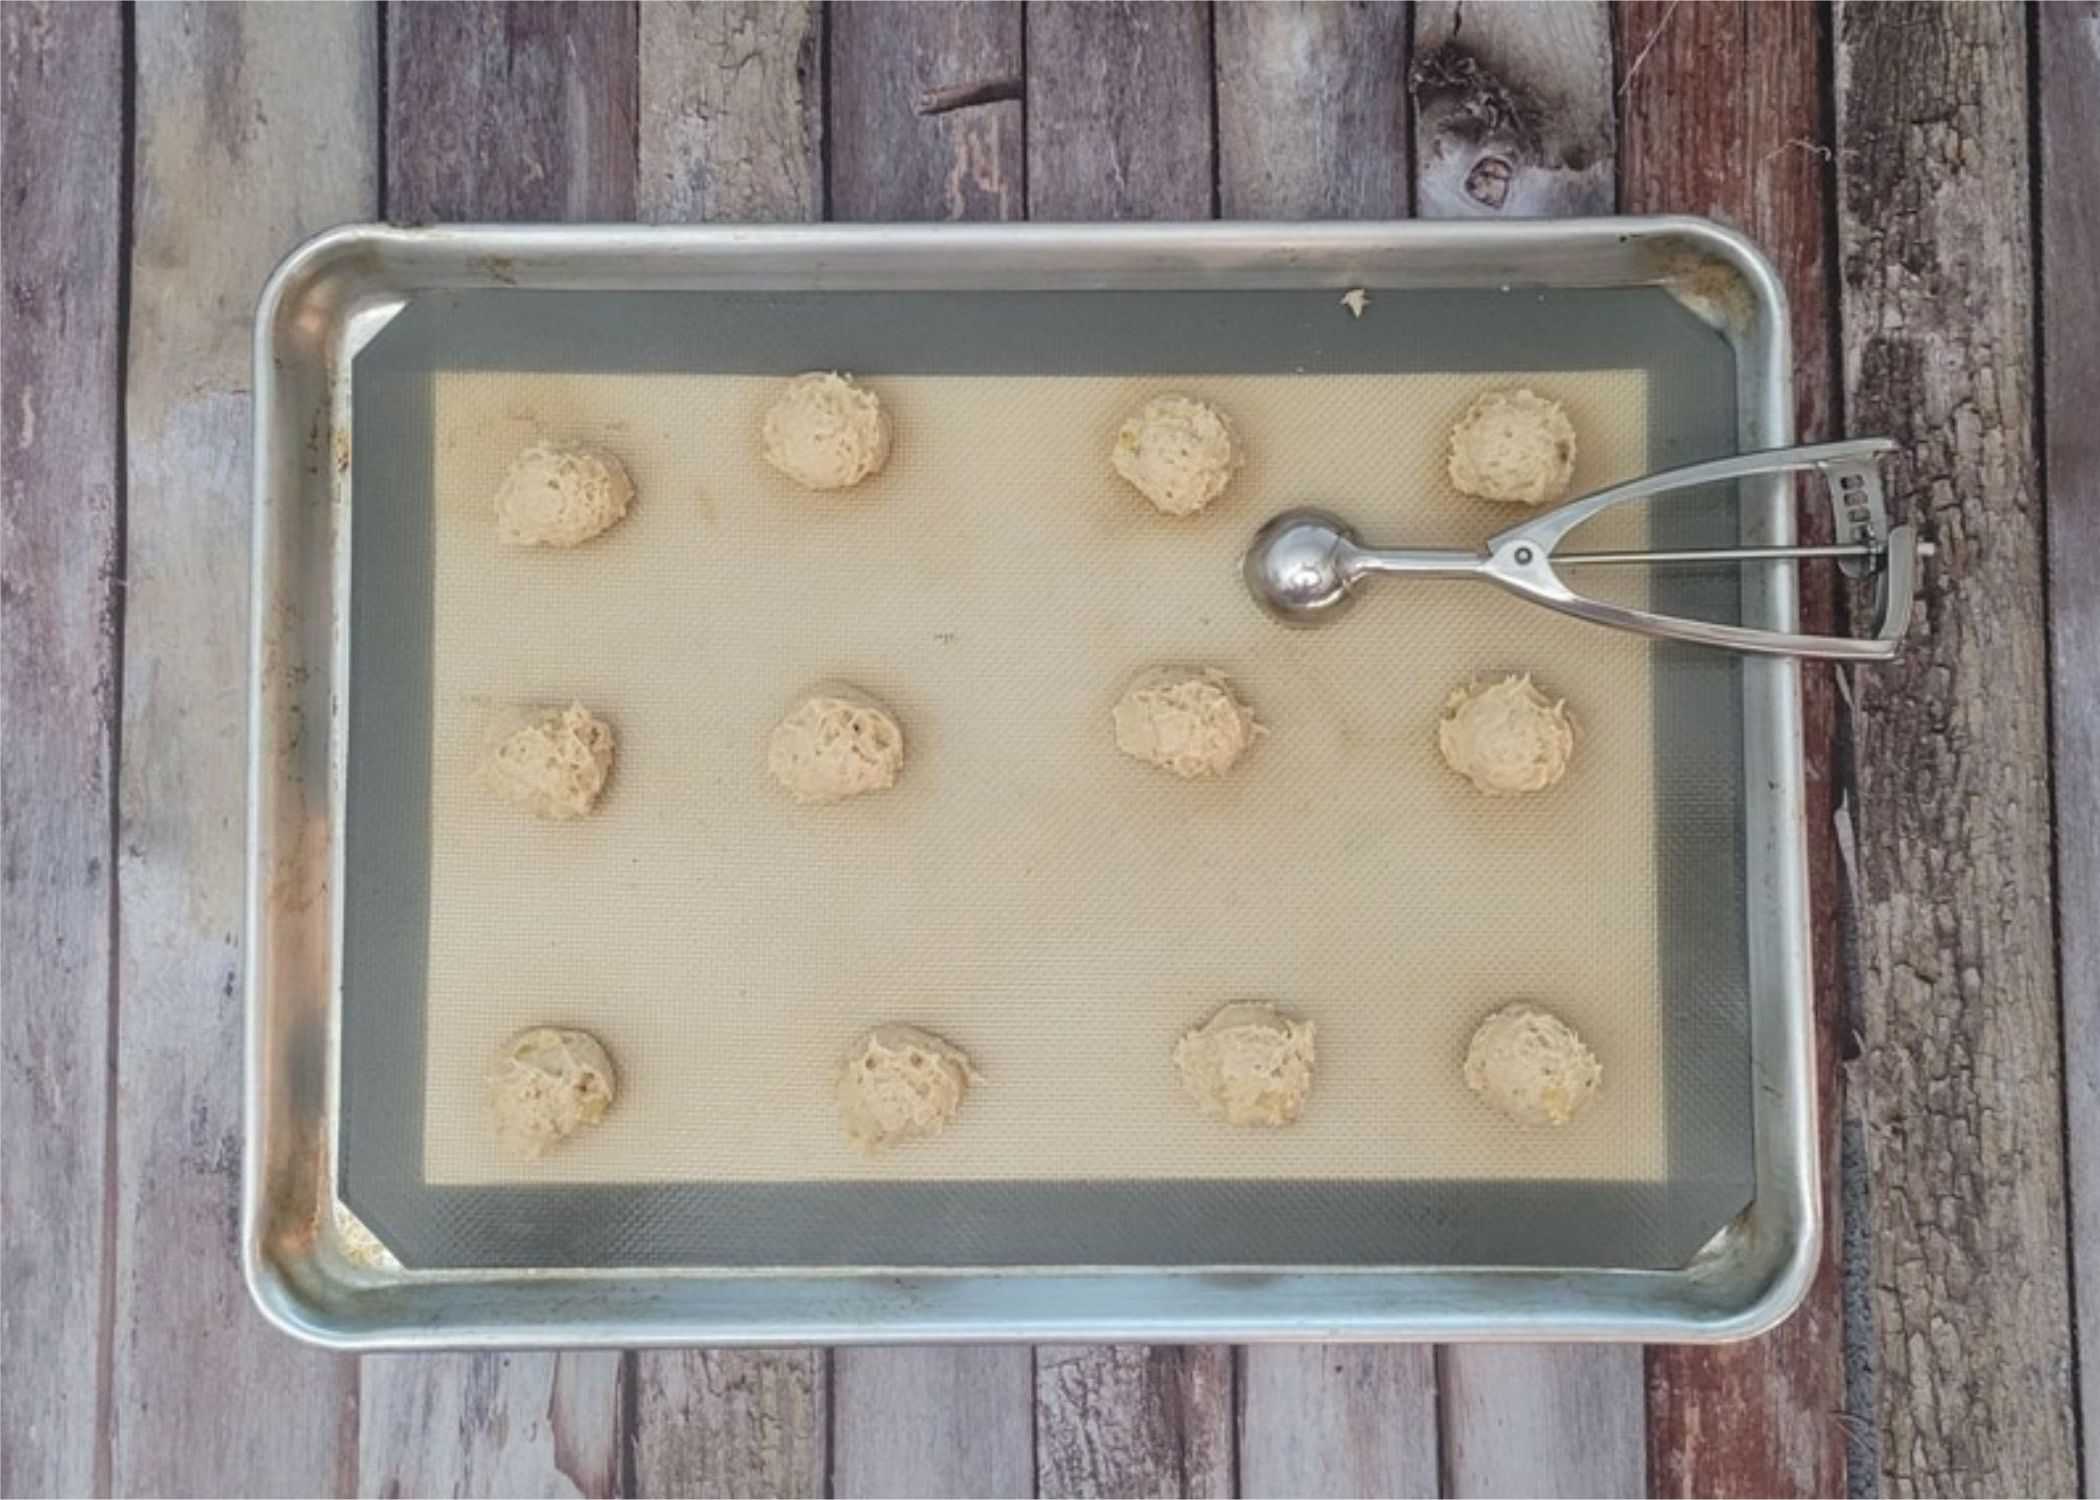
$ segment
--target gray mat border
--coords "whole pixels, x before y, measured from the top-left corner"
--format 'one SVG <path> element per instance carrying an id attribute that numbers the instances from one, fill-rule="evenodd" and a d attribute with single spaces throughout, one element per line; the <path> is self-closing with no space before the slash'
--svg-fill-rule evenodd
<path id="1" fill-rule="evenodd" d="M 422 1181 L 423 1041 L 429 898 L 430 680 L 433 606 L 431 372 L 440 369 L 538 369 L 786 374 L 823 366 L 868 374 L 1110 374 L 1162 370 L 1217 374 L 1667 366 L 1675 378 L 1651 383 L 1652 458 L 1658 467 L 1735 451 L 1734 355 L 1723 338 L 1655 288 L 1438 292 L 1372 288 L 1373 316 L 1348 321 L 1328 291 L 837 293 L 446 291 L 423 295 L 359 355 L 354 369 L 351 642 L 345 857 L 339 1193 L 410 1268 L 1214 1265 L 1219 1222 L 1235 1224 L 1237 1266 L 1679 1266 L 1748 1202 L 1754 1190 L 1744 826 L 1684 828 L 1717 761 L 1711 740 L 1694 755 L 1686 733 L 1715 735 L 1739 785 L 1743 768 L 1741 667 L 1686 648 L 1657 647 L 1659 827 L 1666 830 L 1660 967 L 1667 993 L 1702 995 L 1699 1044 L 1729 1065 L 1700 1080 L 1707 1107 L 1692 1112 L 1678 1078 L 1667 1079 L 1672 1149 L 1668 1182 L 1120 1181 L 1029 1185 L 1044 1212 L 1017 1226 L 1010 1182 L 432 1186 Z M 1656 545 L 1709 545 L 1734 538 L 1733 506 L 1695 502 L 1653 512 Z M 1718 618 L 1735 612 L 1732 577 L 1657 573 L 1656 607 Z M 1725 922 L 1694 893 L 1719 885 L 1736 893 Z M 1131 1223 L 1145 1225 L 1143 1261 L 1132 1257 Z"/>

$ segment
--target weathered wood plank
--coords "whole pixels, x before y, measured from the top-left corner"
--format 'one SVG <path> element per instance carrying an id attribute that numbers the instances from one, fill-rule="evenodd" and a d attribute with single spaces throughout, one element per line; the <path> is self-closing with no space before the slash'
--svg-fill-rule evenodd
<path id="1" fill-rule="evenodd" d="M 1425 1345 L 1256 1345 L 1243 1350 L 1239 1398 L 1239 1488 L 1251 1500 L 1273 1497 L 1434 1496 L 1440 1493 L 1435 1352 Z"/>
<path id="2" fill-rule="evenodd" d="M 637 1494 L 657 1496 L 808 1496 L 825 1494 L 829 1468 L 829 1388 L 826 1350 L 806 1349 L 773 1351 L 695 1350 L 637 1355 L 635 1376 L 634 1487 Z"/>
<path id="3" fill-rule="evenodd" d="M 1211 15 L 1208 7 L 1183 1 L 1142 4 L 1031 0 L 1027 10 L 1027 206 L 1031 219 L 1209 219 L 1214 213 Z M 1041 1495 L 1206 1495 L 1231 1493 L 1233 1460 L 1233 1356 L 1229 1347 L 1045 1346 L 1035 1351 L 1035 1482 Z"/>
<path id="4" fill-rule="evenodd" d="M 635 215 L 637 35 L 635 7 L 621 3 L 504 3 L 500 0 L 466 0 L 444 5 L 393 4 L 388 9 L 386 213 L 396 221 L 626 220 Z"/>
<path id="5" fill-rule="evenodd" d="M 1436 0 L 1417 6 L 1410 85 L 1415 105 L 1416 208 L 1425 217 L 1608 215 L 1614 204 L 1614 77 L 1609 13 L 1600 0 L 1481 2 L 1477 0 Z"/>
<path id="6" fill-rule="evenodd" d="M 1219 7 L 1216 42 L 1219 200 L 1224 214 L 1272 218 L 1407 215 L 1410 195 L 1403 86 L 1409 47 L 1408 11 L 1399 5 L 1292 4 Z M 1438 1444 L 1434 1355 L 1427 1347 L 1262 1344 L 1239 1350 L 1236 1412 L 1240 1491 L 1249 1496 L 1411 1495 L 1438 1492 Z"/>
<path id="7" fill-rule="evenodd" d="M 1274 3 L 1226 5 L 1214 9 L 1219 211 L 1226 218 L 1276 219 L 1405 218 L 1409 203 L 1407 76 L 1410 32 L 1408 7 L 1379 0 L 1278 0 Z"/>
<path id="8" fill-rule="evenodd" d="M 1423 217 L 1601 214 L 1613 211 L 1615 187 L 1614 81 L 1609 14 L 1602 4 L 1482 4 L 1442 0 L 1417 8 L 1410 84 L 1415 106 L 1416 204 Z M 1449 1494 L 1639 1493 L 1645 1486 L 1644 1376 L 1640 1351 L 1632 1346 L 1465 1346 L 1438 1351 L 1444 1464 Z"/>
<path id="9" fill-rule="evenodd" d="M 250 1305 L 238 1268 L 244 781 L 241 753 L 248 639 L 250 336 L 255 295 L 273 264 L 302 237 L 339 221 L 369 217 L 376 206 L 376 16 L 370 8 L 168 6 L 136 10 L 136 146 L 126 426 L 127 550 L 119 781 L 118 1084 L 110 1486 L 118 1493 L 342 1493 L 355 1481 L 355 1362 L 308 1351 L 266 1327 Z"/>
<path id="10" fill-rule="evenodd" d="M 1470 1345 L 1445 1348 L 1439 1356 L 1445 1494 L 1456 1497 L 1640 1496 L 1646 1492 L 1644 1411 L 1641 1396 L 1641 1351 L 1635 1346 Z"/>
<path id="11" fill-rule="evenodd" d="M 1815 7 L 1635 0 L 1617 9 L 1621 93 L 1620 202 L 1626 213 L 1699 213 L 1742 227 L 1772 256 L 1788 288 L 1795 350 L 1795 421 L 1800 441 L 1822 441 L 1834 431 L 1835 343 L 1825 255 L 1830 242 L 1824 187 L 1833 168 L 1821 91 L 1825 47 Z M 1816 1073 L 1827 1229 L 1819 1275 L 1800 1313 L 1766 1338 L 1730 1347 L 1651 1347 L 1647 1356 L 1650 1485 L 1656 1495 L 1831 1495 L 1845 1489 L 1843 1318 L 1840 1303 L 1837 1144 L 1839 1026 L 1845 1000 L 1836 838 L 1838 699 L 1832 668 L 1805 663 L 1802 682 L 1818 1053 Z M 1803 626 L 1822 633 L 1839 625 L 1835 569 L 1800 569 Z M 1829 540 L 1830 514 L 1817 494 L 1800 508 L 1804 539 Z"/>
<path id="12" fill-rule="evenodd" d="M 0 1366 L 0 1495 L 85 1494 L 108 1488 L 102 1409 L 106 1287 L 113 845 L 122 533 L 118 436 L 125 70 L 121 13 L 115 5 L 32 5 L 0 9 L 0 263 L 5 279 L 0 500 L 0 820 L 0 1068 L 0 1201 Z"/>
<path id="13" fill-rule="evenodd" d="M 832 1493 L 843 1496 L 980 1497 L 984 1500 L 1034 1494 L 1036 1477 L 1033 1448 L 1033 1366 L 1028 1349 L 1001 1346 L 921 1347 L 881 1349 L 843 1348 L 834 1351 Z"/>
<path id="14" fill-rule="evenodd" d="M 635 7 L 624 4 L 504 4 L 476 0 L 455 6 L 392 5 L 388 11 L 386 204 L 389 217 L 405 221 L 627 220 L 636 214 L 638 57 Z M 581 1353 L 367 1358 L 363 1363 L 358 1475 L 364 1493 L 413 1494 L 451 1488 L 460 1493 L 597 1495 L 617 1492 L 624 1434 L 623 1356 L 607 1350 Z"/>
<path id="15" fill-rule="evenodd" d="M 841 220 L 1006 220 L 1024 217 L 1023 14 L 1019 0 L 924 0 L 909 5 L 846 5 L 829 11 L 831 59 L 828 103 L 832 215 Z"/>
<path id="16" fill-rule="evenodd" d="M 2043 395 L 2055 793 L 2056 870 L 2069 1136 L 2072 1227 L 2084 1467 L 2088 1490 L 2100 1477 L 2100 695 L 2100 596 L 2092 585 L 2100 573 L 2100 437 L 2091 418 L 2100 408 L 2100 359 L 2090 333 L 2100 327 L 2100 96 L 2100 5 L 2088 1 L 2036 10 L 2041 157 L 2039 223 L 2042 260 Z"/>
<path id="17" fill-rule="evenodd" d="M 2075 1487 L 2058 1019 L 2053 937 L 2041 523 L 2034 438 L 2026 13 L 2016 8 L 1840 4 L 1836 12 L 1837 152 L 1845 409 L 1850 430 L 1898 437 L 1893 490 L 1938 541 L 1902 658 L 1856 678 L 1863 1056 L 1856 1074 L 1868 1167 L 1872 1298 L 1878 1351 L 1882 1486 L 1888 1492 L 2067 1493 Z"/>
<path id="18" fill-rule="evenodd" d="M 641 7 L 640 19 L 639 214 L 657 222 L 802 222 L 823 218 L 823 9 L 812 0 L 677 0 Z"/>
<path id="19" fill-rule="evenodd" d="M 477 1355 L 374 1355 L 364 1359 L 357 1493 L 364 1496 L 477 1495 L 512 1497 L 610 1497 L 620 1492 L 620 1449 L 617 1430 L 605 1415 L 619 1408 L 621 1363 L 617 1354 L 566 1358 L 528 1353 Z"/>
<path id="20" fill-rule="evenodd" d="M 1040 1496 L 1230 1496 L 1234 1493 L 1233 1356 L 1231 1348 L 1230 1347 L 1040 1346 L 1035 1351 L 1036 1481 Z"/>
<path id="21" fill-rule="evenodd" d="M 1190 0 L 1030 0 L 1027 11 L 1026 84 L 1027 197 L 1029 218 L 1059 220 L 1146 219 L 1207 219 L 1215 216 L 1210 7 Z"/>
<path id="22" fill-rule="evenodd" d="M 823 217 L 823 9 L 812 0 L 783 3 L 683 3 L 642 7 L 638 207 L 642 218 L 660 222 L 813 220 Z M 827 1352 L 815 1349 L 643 1351 L 633 1356 L 633 1486 L 639 1494 L 673 1496 L 815 1495 L 824 1493 L 829 1471 L 829 1369 Z"/>
<path id="23" fill-rule="evenodd" d="M 1024 213 L 1022 115 L 1022 9 L 1012 0 L 967 4 L 931 0 L 923 4 L 838 6 L 830 9 L 829 135 L 831 213 L 839 219 L 919 220 L 1020 218 Z M 832 1353 L 831 1492 L 842 1495 L 1022 1495 L 1034 1492 L 1033 1359 L 1026 1347 L 841 1348 Z"/>

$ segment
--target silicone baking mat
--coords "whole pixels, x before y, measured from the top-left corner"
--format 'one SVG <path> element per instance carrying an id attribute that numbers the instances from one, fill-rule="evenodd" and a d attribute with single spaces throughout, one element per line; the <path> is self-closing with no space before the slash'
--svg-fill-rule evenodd
<path id="1" fill-rule="evenodd" d="M 1459 497 L 1442 474 L 1446 432 L 1477 393 L 1523 383 L 1566 404 L 1581 440 L 1576 493 L 1652 467 L 1653 368 L 859 374 L 892 411 L 898 437 L 885 473 L 843 496 L 809 496 L 761 462 L 756 433 L 777 374 L 440 368 L 429 377 L 426 892 L 415 1174 L 426 1189 L 529 1200 L 557 1187 L 637 1198 L 693 1183 L 831 1205 L 829 1259 L 882 1264 L 880 1220 L 848 1205 L 990 1195 L 1020 1222 L 1064 1215 L 1097 1185 L 1201 1185 L 1221 1203 L 1169 1257 L 1226 1263 L 1268 1258 L 1246 1221 L 1266 1189 L 1351 1193 L 1365 1232 L 1405 1249 L 1409 1222 L 1440 1223 L 1466 1194 L 1615 1188 L 1663 1204 L 1684 1187 L 1682 1137 L 1725 1135 L 1738 1090 L 1711 1075 L 1712 1026 L 1671 1024 L 1672 1009 L 1700 1006 L 1670 964 L 1660 801 L 1672 765 L 1657 667 L 1669 654 L 1466 583 L 1380 587 L 1331 627 L 1291 632 L 1260 615 L 1235 570 L 1255 525 L 1291 503 L 1329 504 L 1381 541 L 1476 543 L 1513 513 Z M 1179 1090 L 1167 1054 L 1179 1032 L 1237 998 L 1277 1000 L 1319 1027 L 1314 1097 L 1290 1130 L 1240 1131 L 1202 1117 Z M 845 1145 L 830 1091 L 854 1034 L 887 1020 L 922 1024 L 966 1048 L 984 1077 L 946 1135 L 869 1161 Z M 604 1123 L 527 1166 L 496 1150 L 479 1083 L 494 1045 L 529 1024 L 579 1026 L 602 1038 L 620 1067 L 620 1101 Z M 1568 780 L 1534 798 L 1484 799 L 1444 767 L 1434 745 L 1439 706 L 1456 685 L 1525 670 L 1576 714 L 1581 736 Z M 909 761 L 896 790 L 828 808 L 797 807 L 763 773 L 765 734 L 802 688 L 842 678 L 882 698 L 905 725 Z M 1187 784 L 1117 753 L 1108 712 L 1131 675 L 1163 661 L 1222 668 L 1271 731 L 1228 778 Z M 1565 1016 L 1604 1060 L 1606 1084 L 1590 1111 L 1559 1131 L 1512 1125 L 1468 1094 L 1458 1067 L 1477 1021 L 1520 997 Z M 565 554 L 500 547 L 488 501 L 509 458 L 538 437 L 589 439 L 622 457 L 639 500 L 615 531 Z M 1200 395 L 1232 413 L 1249 460 L 1221 501 L 1195 519 L 1161 518 L 1113 474 L 1106 456 L 1122 416 L 1168 390 Z M 545 825 L 492 798 L 472 773 L 498 727 L 577 698 L 616 726 L 619 761 L 598 814 Z M 1739 784 L 1696 775 L 1670 793 L 1678 826 L 1697 831 L 1739 820 Z M 758 1208 L 753 1232 L 784 1265 L 810 1250 L 796 1213 Z M 1632 511 L 1586 530 L 1582 544 L 1640 545 L 1645 521 Z M 1535 1225 L 1528 1258 L 1580 1239 Z M 935 1214 L 912 1261 L 945 1260 Z M 1375 1209 L 1378 1187 L 1398 1182 L 1417 1196 Z"/>

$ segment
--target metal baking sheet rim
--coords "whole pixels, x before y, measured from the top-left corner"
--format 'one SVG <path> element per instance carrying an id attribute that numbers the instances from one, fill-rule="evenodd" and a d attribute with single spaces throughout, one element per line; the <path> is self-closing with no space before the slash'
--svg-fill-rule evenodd
<path id="1" fill-rule="evenodd" d="M 1735 346 L 1742 449 L 1792 442 L 1791 351 L 1784 292 L 1770 263 L 1747 239 L 1701 218 L 1667 217 L 1495 223 L 663 227 L 343 226 L 294 249 L 263 288 L 256 330 L 242 1263 L 253 1298 L 268 1320 L 300 1340 L 339 1349 L 1020 1341 L 1517 1340 L 1724 1342 L 1763 1333 L 1798 1306 L 1815 1273 L 1822 1230 L 1814 1101 L 1798 666 L 1789 660 L 1749 661 L 1744 672 L 1757 1197 L 1686 1266 L 1672 1271 L 1447 1268 L 899 1271 L 375 1271 L 351 1264 L 322 1227 L 333 1202 L 341 905 L 346 640 L 349 360 L 414 292 L 438 287 L 639 288 L 1032 287 L 1264 287 L 1665 285 Z M 1791 489 L 1774 479 L 1743 493 L 1746 540 L 1792 540 Z M 1777 567 L 1745 600 L 1755 624 L 1791 629 L 1797 607 L 1792 572 Z"/>

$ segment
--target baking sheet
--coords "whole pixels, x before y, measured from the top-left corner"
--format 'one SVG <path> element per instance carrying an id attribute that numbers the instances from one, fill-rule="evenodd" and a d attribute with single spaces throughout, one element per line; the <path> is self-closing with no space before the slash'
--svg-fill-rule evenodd
<path id="1" fill-rule="evenodd" d="M 755 433 L 778 381 L 740 376 L 445 373 L 436 379 L 434 726 L 425 1171 L 433 1183 L 878 1180 L 1158 1178 L 1659 1180 L 1668 1165 L 1657 966 L 1651 654 L 1643 642 L 1562 620 L 1478 585 L 1387 586 L 1327 631 L 1289 632 L 1258 614 L 1235 571 L 1248 535 L 1268 513 L 1308 499 L 1336 505 L 1377 537 L 1462 544 L 1509 523 L 1511 510 L 1461 499 L 1442 474 L 1447 430 L 1480 390 L 1528 382 L 1567 404 L 1582 440 L 1577 492 L 1638 474 L 1646 466 L 1646 376 L 1637 370 L 1403 375 L 874 378 L 898 433 L 886 473 L 842 498 L 805 495 L 760 461 Z M 1318 1024 L 1320 1059 L 1312 1105 L 1288 1131 L 1239 1131 L 1198 1115 L 1167 1063 L 1172 1039 L 1228 1000 L 1279 1000 Z M 966 1048 L 984 1076 L 950 1133 L 870 1161 L 843 1142 L 830 1093 L 838 1060 L 856 1032 L 886 1020 L 925 1025 Z M 1526 669 L 1574 707 L 1583 735 L 1569 780 L 1535 799 L 1485 800 L 1446 769 L 1434 749 L 1438 706 L 1470 674 Z M 485 1124 L 479 1079 L 492 1047 L 521 1026 L 581 1026 L 603 1039 L 621 1067 L 620 1103 L 604 1123 L 529 1166 L 505 1158 Z M 829 808 L 796 807 L 762 772 L 765 733 L 801 687 L 836 677 L 876 692 L 905 723 L 909 763 L 896 791 Z M 1163 660 L 1222 667 L 1272 731 L 1228 779 L 1188 785 L 1115 752 L 1108 712 L 1130 675 Z M 1594 1108 L 1565 1130 L 1533 1131 L 1501 1120 L 1464 1090 L 1458 1063 L 1478 1019 L 1516 997 L 1542 1001 L 1576 1025 L 1605 1061 L 1607 1083 Z M 496 543 L 487 503 L 509 458 L 544 435 L 602 442 L 631 467 L 640 500 L 618 529 L 571 553 L 521 552 Z M 544 825 L 495 800 L 472 776 L 494 724 L 574 696 L 616 725 L 620 757 L 602 811 L 578 824 Z M 1187 522 L 1158 516 L 1110 470 L 1106 455 L 1124 413 L 1171 389 L 1218 401 L 1239 424 L 1250 460 L 1218 506 Z M 1637 545 L 1640 512 L 1629 512 L 1591 541 Z"/>

